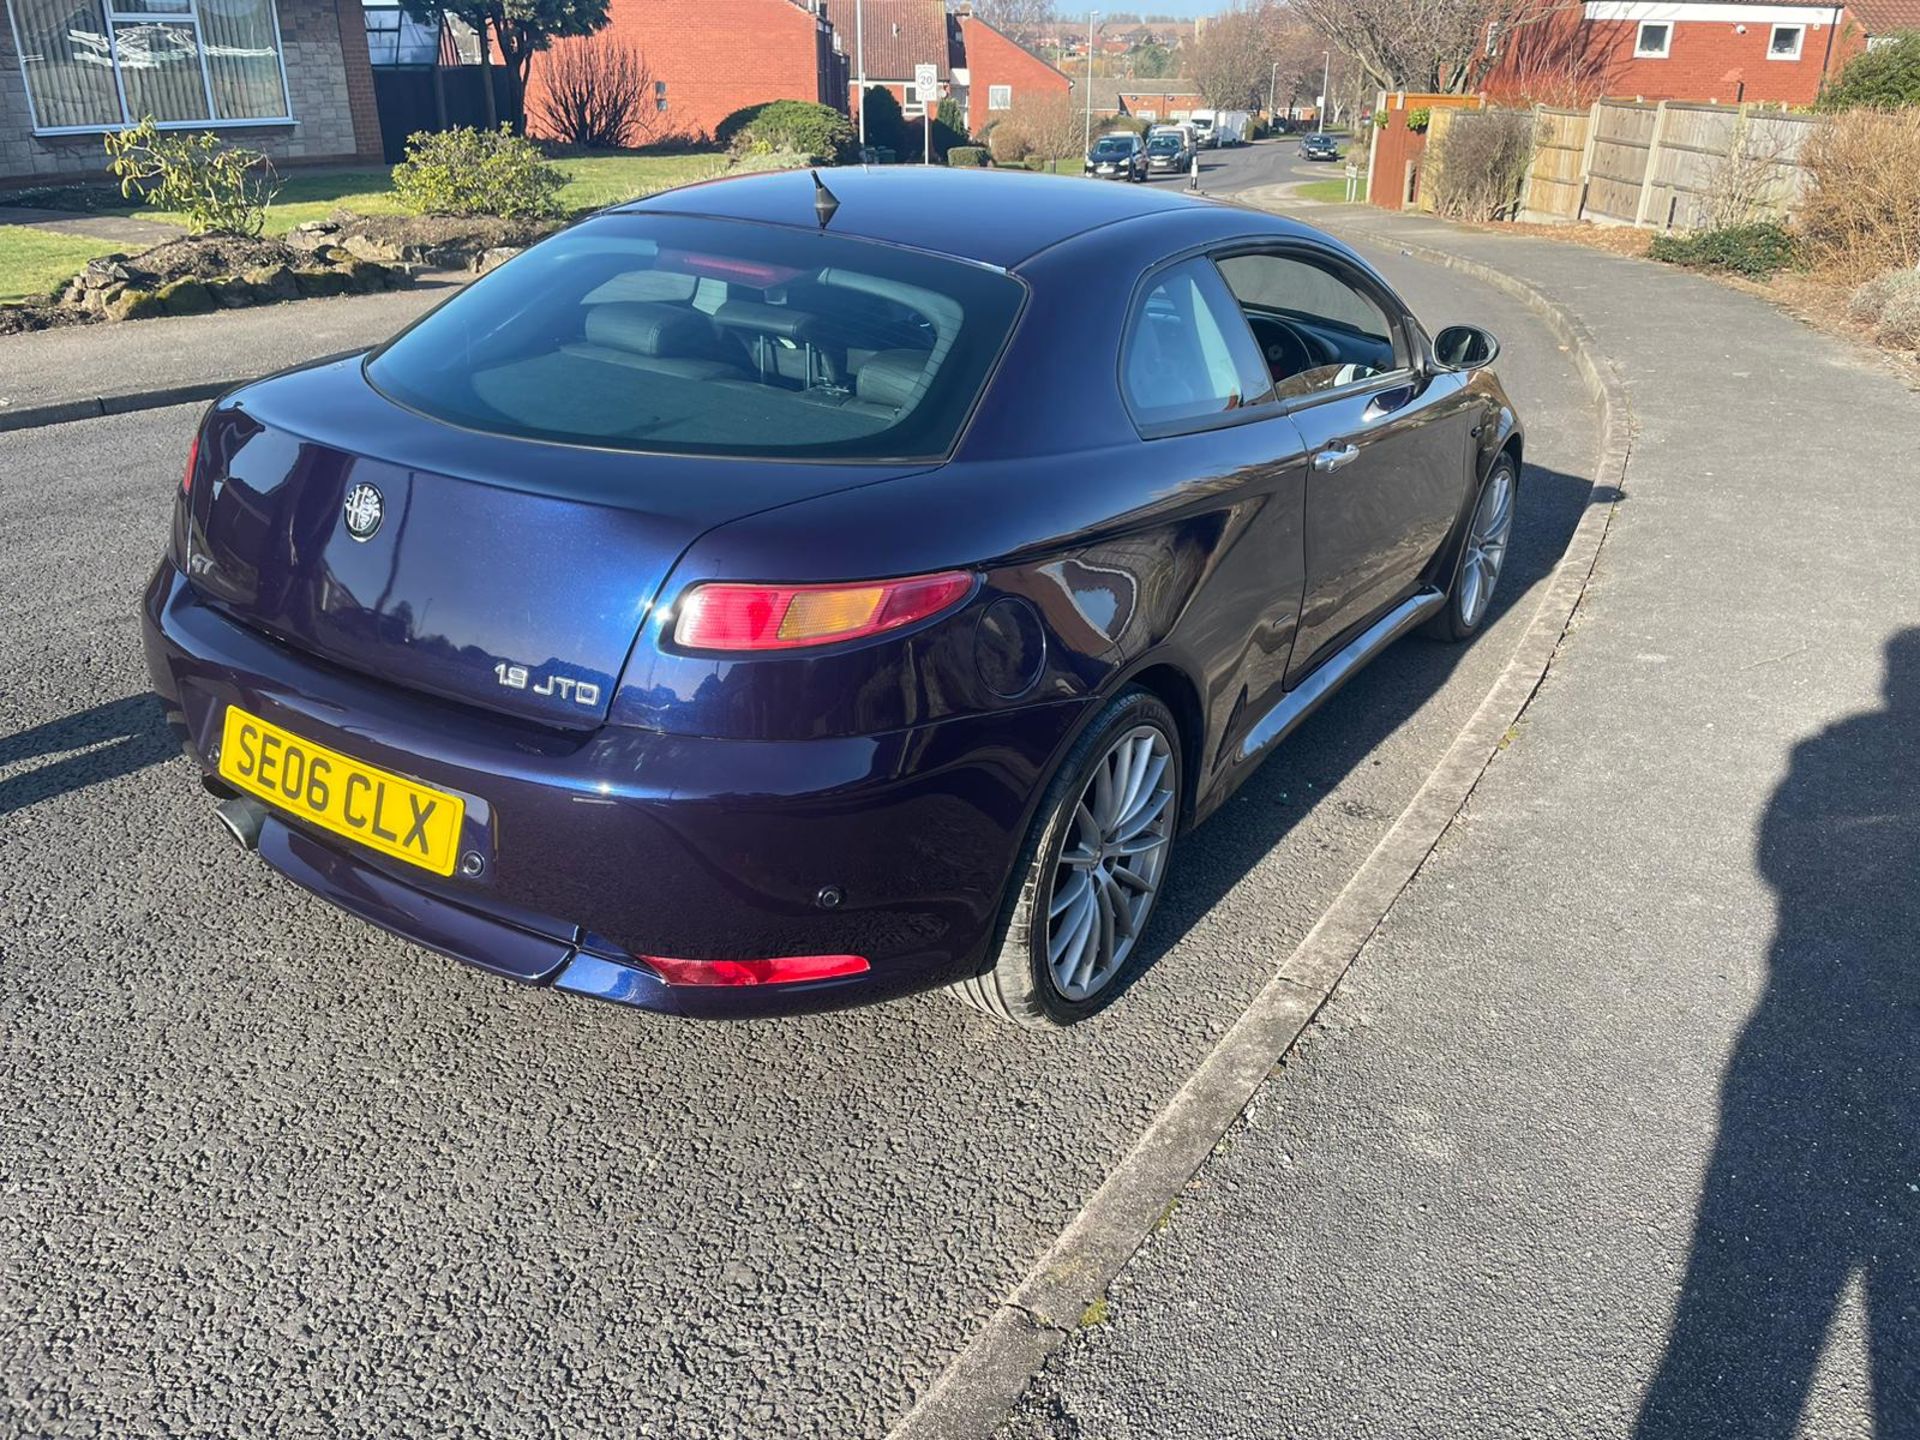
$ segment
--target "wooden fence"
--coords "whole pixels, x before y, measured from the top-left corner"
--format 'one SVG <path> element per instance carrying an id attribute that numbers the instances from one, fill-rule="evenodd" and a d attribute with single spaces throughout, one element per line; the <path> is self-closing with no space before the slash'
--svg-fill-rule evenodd
<path id="1" fill-rule="evenodd" d="M 1761 216 L 1783 216 L 1797 202 L 1805 179 L 1798 156 L 1820 117 L 1738 106 L 1673 101 L 1656 103 L 1602 100 L 1587 110 L 1541 108 L 1536 148 L 1523 198 L 1521 219 L 1550 223 L 1583 220 L 1684 231 Z"/>

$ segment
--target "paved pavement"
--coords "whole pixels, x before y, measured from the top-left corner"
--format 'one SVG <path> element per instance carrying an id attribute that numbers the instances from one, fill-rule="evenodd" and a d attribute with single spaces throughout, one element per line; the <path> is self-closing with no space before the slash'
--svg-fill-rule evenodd
<path id="1" fill-rule="evenodd" d="M 460 281 L 452 277 L 428 277 L 405 290 L 365 296 L 316 299 L 194 316 L 58 328 L 0 338 L 0 431 L 8 428 L 8 415 L 77 402 L 105 400 L 108 412 L 117 409 L 116 399 L 158 390 L 199 388 L 205 394 L 327 354 L 365 348 L 381 341 L 448 296 Z"/>
<path id="2" fill-rule="evenodd" d="M 1341 213 L 1387 246 L 1427 243 L 1492 264 L 1574 307 L 1622 368 L 1639 426 L 1625 495 L 1579 620 L 1521 726 L 1328 1008 L 1111 1292 L 1104 1321 L 1080 1330 L 1026 1395 L 1005 1440 L 1369 1436 L 1912 1437 L 1920 1434 L 1920 889 L 1920 515 L 1906 480 L 1920 465 L 1920 403 L 1877 360 L 1726 287 L 1637 261 L 1360 212 Z"/>
<path id="3" fill-rule="evenodd" d="M 1505 297 L 1426 266 L 1394 259 L 1389 268 L 1427 320 L 1486 319 L 1508 341 L 1513 387 L 1534 425 L 1529 496 L 1498 621 L 1468 648 L 1406 641 L 1342 692 L 1183 851 L 1156 927 L 1159 955 L 1122 1005 L 1062 1038 L 1014 1033 L 938 995 L 852 1014 L 707 1027 L 512 987 L 392 940 L 279 881 L 225 840 L 142 694 L 134 604 L 160 542 L 195 412 L 185 407 L 0 435 L 0 549 L 7 557 L 0 698 L 0 1108 L 0 1433 L 89 1435 L 465 1435 L 878 1436 L 900 1415 L 1073 1214 L 1392 823 L 1488 688 L 1576 519 L 1595 442 L 1583 393 L 1558 345 Z"/>
<path id="4" fill-rule="evenodd" d="M 106 240 L 125 245 L 130 251 L 147 248 L 184 234 L 182 227 L 164 222 L 80 211 L 53 210 L 34 207 L 0 205 L 0 225 L 18 225 L 55 234 L 78 235 Z"/>

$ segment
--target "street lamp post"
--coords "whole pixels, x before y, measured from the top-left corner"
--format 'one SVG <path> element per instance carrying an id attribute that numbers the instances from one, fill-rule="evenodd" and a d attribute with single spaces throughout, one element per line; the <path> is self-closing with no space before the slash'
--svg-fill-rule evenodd
<path id="1" fill-rule="evenodd" d="M 1083 138 L 1083 152 L 1091 150 L 1091 114 L 1093 102 L 1093 68 L 1095 23 L 1099 12 L 1090 9 L 1088 23 L 1087 90 L 1085 108 L 1085 118 Z"/>
<path id="2" fill-rule="evenodd" d="M 864 17 L 863 0 L 856 0 L 856 63 L 858 71 L 859 129 L 859 143 L 862 163 L 866 161 L 866 124 L 864 94 L 866 86 L 866 74 L 864 66 Z"/>
<path id="3" fill-rule="evenodd" d="M 1277 60 L 1271 64 L 1268 112 L 1268 121 L 1270 125 L 1274 119 L 1277 88 L 1277 68 L 1278 64 Z"/>
<path id="4" fill-rule="evenodd" d="M 1317 129 L 1324 134 L 1326 127 L 1326 114 L 1329 99 L 1330 51 L 1323 51 L 1323 82 L 1320 99 Z"/>

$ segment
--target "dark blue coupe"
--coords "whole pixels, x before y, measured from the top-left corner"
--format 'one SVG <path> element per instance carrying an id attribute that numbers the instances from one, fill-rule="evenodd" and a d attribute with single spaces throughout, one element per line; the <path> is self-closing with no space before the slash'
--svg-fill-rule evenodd
<path id="1" fill-rule="evenodd" d="M 238 389 L 211 407 L 189 455 L 168 550 L 145 596 L 145 644 L 155 686 L 230 829 L 287 877 L 375 924 L 500 975 L 679 1014 L 728 1015 L 830 1007 L 945 985 L 994 1015 L 1031 1025 L 1066 1024 L 1094 1012 L 1122 986 L 1184 831 L 1204 819 L 1355 668 L 1414 626 L 1460 641 L 1485 618 L 1512 527 L 1522 439 L 1483 330 L 1454 326 L 1431 338 L 1365 262 L 1312 229 L 1232 205 L 1048 177 L 905 167 L 758 176 L 685 188 L 602 214 L 531 248 L 372 352 L 314 364 Z"/>

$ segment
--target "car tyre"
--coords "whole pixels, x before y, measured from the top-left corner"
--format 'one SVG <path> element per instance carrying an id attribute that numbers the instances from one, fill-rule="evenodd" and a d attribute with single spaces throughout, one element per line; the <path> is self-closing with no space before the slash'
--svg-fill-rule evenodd
<path id="1" fill-rule="evenodd" d="M 1488 615 L 1510 545 L 1520 475 L 1511 451 L 1504 451 L 1494 460 L 1480 486 L 1455 554 L 1444 608 L 1426 624 L 1425 633 L 1434 638 L 1450 642 L 1464 641 L 1480 631 Z"/>
<path id="2" fill-rule="evenodd" d="M 1108 705 L 1072 747 L 1044 795 L 1011 879 L 1000 941 L 990 968 L 951 987 L 962 1000 L 992 1017 L 1035 1030 L 1061 1028 L 1096 1014 L 1122 990 L 1142 955 L 1139 942 L 1163 893 L 1182 802 L 1183 763 L 1177 723 L 1165 704 L 1148 690 L 1130 687 Z"/>

